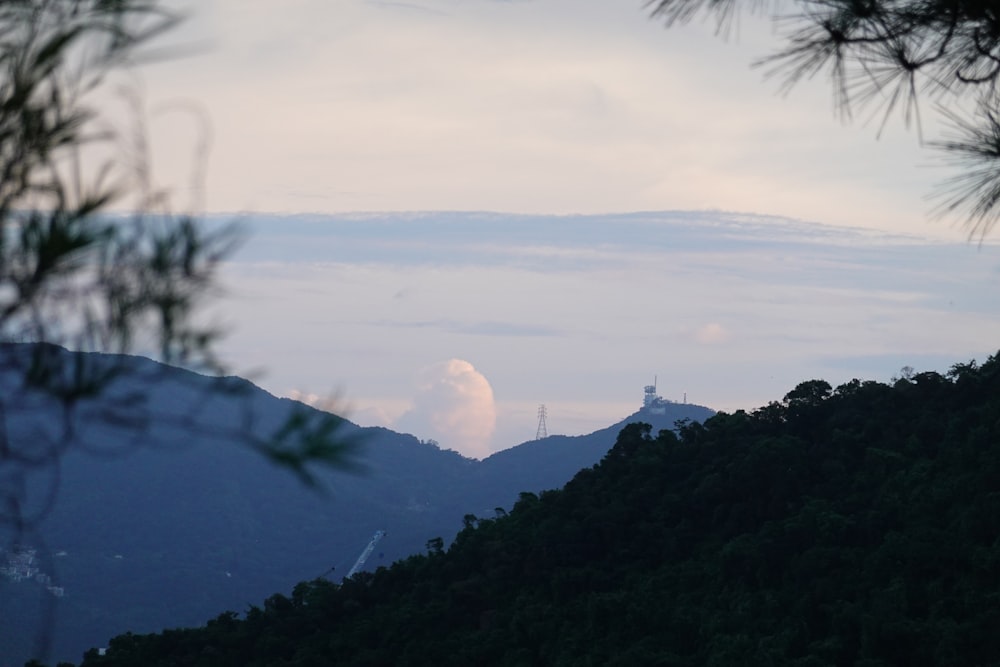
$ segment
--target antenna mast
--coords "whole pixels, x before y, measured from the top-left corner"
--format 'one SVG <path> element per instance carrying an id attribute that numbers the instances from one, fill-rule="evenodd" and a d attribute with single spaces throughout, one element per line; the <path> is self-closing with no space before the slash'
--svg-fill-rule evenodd
<path id="1" fill-rule="evenodd" d="M 545 404 L 540 404 L 538 410 L 538 423 L 535 440 L 539 440 L 548 437 L 546 420 L 547 414 L 547 410 Z"/>

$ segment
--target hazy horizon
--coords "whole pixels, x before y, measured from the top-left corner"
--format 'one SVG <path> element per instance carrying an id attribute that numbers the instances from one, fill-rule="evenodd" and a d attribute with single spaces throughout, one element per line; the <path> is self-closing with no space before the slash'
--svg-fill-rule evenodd
<path id="1" fill-rule="evenodd" d="M 223 270 L 225 293 L 212 307 L 229 332 L 220 349 L 235 371 L 262 370 L 254 380 L 273 393 L 322 403 L 328 397 L 354 421 L 406 431 L 477 458 L 534 438 L 539 403 L 547 406 L 549 432 L 577 436 L 611 424 L 640 408 L 643 387 L 657 379 L 661 396 L 722 410 L 753 409 L 780 398 L 801 381 L 820 377 L 835 385 L 856 378 L 887 381 L 904 366 L 945 372 L 952 364 L 996 353 L 1000 331 L 993 282 L 1000 273 L 998 245 L 959 243 L 767 216 L 709 211 L 665 211 L 610 215 L 544 216 L 449 212 L 275 216 L 245 214 L 248 241 Z"/>

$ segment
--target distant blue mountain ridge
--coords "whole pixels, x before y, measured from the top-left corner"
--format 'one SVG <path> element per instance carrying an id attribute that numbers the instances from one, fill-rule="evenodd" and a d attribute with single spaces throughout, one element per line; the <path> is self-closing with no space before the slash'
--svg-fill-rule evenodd
<path id="1" fill-rule="evenodd" d="M 618 431 L 627 423 L 643 420 L 657 429 L 672 428 L 678 420 L 702 421 L 715 412 L 703 406 L 663 402 L 586 436 L 553 436 L 523 443 L 478 461 L 384 428 L 363 428 L 345 421 L 337 435 L 360 443 L 353 460 L 356 470 L 321 470 L 317 475 L 321 491 L 313 490 L 239 440 L 268 437 L 294 410 L 319 415 L 313 408 L 271 394 L 238 377 L 219 380 L 138 357 L 87 356 L 91 363 L 115 365 L 123 371 L 102 399 L 81 402 L 69 437 L 54 403 L 38 397 L 23 398 L 14 381 L 21 369 L 9 360 L 29 347 L 6 347 L 0 370 L 8 439 L 14 447 L 71 439 L 59 463 L 40 467 L 26 478 L 27 510 L 51 503 L 36 527 L 15 537 L 7 525 L 0 549 L 0 667 L 18 666 L 33 655 L 43 627 L 51 631 L 49 660 L 79 660 L 83 651 L 125 631 L 146 632 L 200 624 L 226 610 L 242 612 L 276 592 L 288 593 L 297 582 L 324 575 L 339 582 L 377 530 L 388 531 L 366 562 L 368 570 L 425 550 L 428 541 L 439 536 L 449 544 L 467 514 L 492 517 L 496 508 L 509 509 L 522 493 L 562 487 L 579 470 L 596 464 L 614 443 Z M 3 576 L 5 566 L 32 573 L 30 577 Z"/>

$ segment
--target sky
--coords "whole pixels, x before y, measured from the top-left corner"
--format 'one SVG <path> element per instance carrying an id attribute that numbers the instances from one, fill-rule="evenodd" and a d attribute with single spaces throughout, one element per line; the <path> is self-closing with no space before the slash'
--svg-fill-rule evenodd
<path id="1" fill-rule="evenodd" d="M 191 201 L 210 211 L 323 212 L 457 210 L 563 214 L 712 208 L 959 237 L 962 231 L 928 220 L 925 196 L 946 173 L 919 144 L 918 134 L 893 121 L 879 137 L 880 117 L 861 111 L 850 125 L 835 115 L 828 80 L 822 75 L 781 96 L 780 82 L 750 63 L 776 50 L 771 22 L 746 16 L 730 40 L 716 38 L 712 21 L 669 30 L 649 17 L 640 0 L 416 0 L 409 2 L 350 0 L 209 0 L 197 3 L 172 1 L 188 19 L 164 40 L 170 56 L 139 71 L 152 129 L 154 166 L 181 206 Z M 204 179 L 197 194 L 189 191 L 187 178 L 205 137 L 210 145 Z M 925 109 L 928 139 L 937 136 Z"/>
<path id="2" fill-rule="evenodd" d="M 771 22 L 746 17 L 728 41 L 717 37 L 710 21 L 668 30 L 648 17 L 642 2 L 598 0 L 282 0 L 172 1 L 187 19 L 161 43 L 166 58 L 140 67 L 120 81 L 142 105 L 153 175 L 178 208 L 243 222 L 249 236 L 224 272 L 225 294 L 212 311 L 230 332 L 222 350 L 230 365 L 274 393 L 346 408 L 357 422 L 393 426 L 477 458 L 534 437 L 538 404 L 547 404 L 549 432 L 575 434 L 606 426 L 639 408 L 642 387 L 656 377 L 662 396 L 728 410 L 759 407 L 811 377 L 888 379 L 904 365 L 937 370 L 996 351 L 1000 323 L 994 289 L 1000 263 L 994 243 L 970 244 L 960 224 L 931 217 L 927 196 L 948 173 L 897 118 L 879 131 L 881 117 L 861 111 L 847 124 L 834 112 L 828 80 L 822 74 L 787 93 L 752 62 L 777 48 Z M 125 127 L 125 95 L 109 91 L 103 112 Z M 925 139 L 940 131 L 926 116 Z"/>
<path id="3" fill-rule="evenodd" d="M 254 381 L 273 392 L 332 407 L 361 424 L 388 426 L 478 458 L 535 437 L 538 405 L 546 404 L 548 433 L 582 434 L 610 425 L 640 409 L 643 387 L 656 381 L 660 396 L 723 410 L 752 409 L 780 399 L 800 381 L 818 378 L 837 385 L 855 378 L 888 381 L 905 367 L 946 372 L 953 364 L 996 354 L 1000 335 L 996 282 L 1000 277 L 1000 247 L 812 223 L 785 218 L 708 210 L 560 216 L 457 212 L 249 215 L 242 220 L 249 240 L 222 273 L 226 292 L 216 305 L 228 332 L 223 349 L 231 365 L 264 370 Z"/>

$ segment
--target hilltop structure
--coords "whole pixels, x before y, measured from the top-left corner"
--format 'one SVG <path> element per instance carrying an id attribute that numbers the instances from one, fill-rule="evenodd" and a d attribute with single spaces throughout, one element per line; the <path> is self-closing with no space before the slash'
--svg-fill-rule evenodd
<path id="1" fill-rule="evenodd" d="M 644 396 L 642 410 L 652 414 L 665 414 L 667 404 L 674 403 L 657 395 L 657 376 L 654 376 L 654 384 L 644 386 Z"/>

